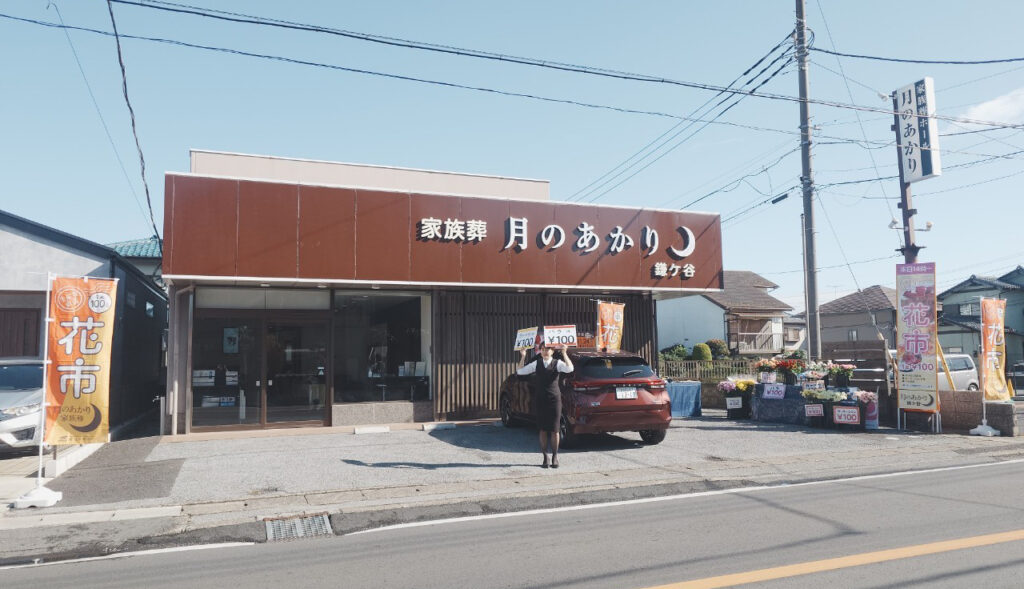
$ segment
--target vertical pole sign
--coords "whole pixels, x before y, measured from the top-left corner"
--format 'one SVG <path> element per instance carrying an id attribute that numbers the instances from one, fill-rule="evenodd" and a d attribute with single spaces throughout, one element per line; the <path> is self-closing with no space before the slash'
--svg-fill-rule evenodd
<path id="1" fill-rule="evenodd" d="M 936 413 L 940 410 L 937 389 L 937 326 L 935 264 L 931 263 L 897 264 L 898 326 L 898 380 L 899 409 Z"/>
<path id="2" fill-rule="evenodd" d="M 600 349 L 606 349 L 610 351 L 615 351 L 621 348 L 624 318 L 624 304 L 618 303 L 598 302 L 598 321 L 596 339 L 596 347 Z"/>
<path id="3" fill-rule="evenodd" d="M 997 299 L 981 298 L 982 343 L 982 384 L 985 400 L 998 401 L 1009 401 L 1011 396 L 1005 378 L 1005 319 L 1006 301 Z"/>
<path id="4" fill-rule="evenodd" d="M 54 281 L 49 310 L 50 320 L 48 327 L 48 368 L 47 372 L 45 442 L 54 445 L 83 444 L 107 441 L 109 428 L 109 401 L 110 357 L 115 320 L 116 280 L 58 277 Z"/>
<path id="5" fill-rule="evenodd" d="M 897 130 L 897 138 L 900 151 L 900 162 L 903 173 L 903 181 L 908 184 L 921 180 L 941 175 L 941 164 L 939 151 L 937 123 L 933 116 L 935 112 L 934 81 L 930 76 L 898 89 L 895 98 L 899 126 Z"/>

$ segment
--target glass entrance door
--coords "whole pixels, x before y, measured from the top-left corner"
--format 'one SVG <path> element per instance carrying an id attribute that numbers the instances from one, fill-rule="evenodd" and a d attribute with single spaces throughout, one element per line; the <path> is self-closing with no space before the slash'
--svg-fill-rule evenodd
<path id="1" fill-rule="evenodd" d="M 318 421 L 322 423 L 326 420 L 327 371 L 329 334 L 327 321 L 283 321 L 267 323 L 264 348 L 266 369 L 266 423 Z"/>
<path id="2" fill-rule="evenodd" d="M 240 316 L 236 317 L 203 317 L 194 324 L 191 384 L 193 393 L 192 427 L 255 425 L 261 424 L 262 391 L 261 382 L 261 360 L 262 326 L 259 320 L 253 317 Z"/>

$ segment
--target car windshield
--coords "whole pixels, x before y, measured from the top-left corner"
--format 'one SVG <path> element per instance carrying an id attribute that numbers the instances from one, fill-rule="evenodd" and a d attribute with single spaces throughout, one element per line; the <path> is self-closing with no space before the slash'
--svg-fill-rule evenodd
<path id="1" fill-rule="evenodd" d="M 42 388 L 43 382 L 43 368 L 41 364 L 19 364 L 15 365 L 6 365 L 0 366 L 0 391 L 21 390 L 29 390 Z"/>
<path id="2" fill-rule="evenodd" d="M 597 379 L 620 378 L 640 378 L 654 376 L 653 370 L 640 358 L 632 357 L 616 357 L 612 358 L 592 358 L 582 359 L 581 366 L 577 367 L 576 372 L 578 376 Z"/>

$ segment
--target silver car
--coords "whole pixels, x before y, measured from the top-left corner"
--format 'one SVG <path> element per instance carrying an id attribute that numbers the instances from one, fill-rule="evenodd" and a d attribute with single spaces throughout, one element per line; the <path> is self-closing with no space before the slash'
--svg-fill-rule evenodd
<path id="1" fill-rule="evenodd" d="M 0 359 L 0 450 L 35 446 L 39 445 L 41 409 L 43 398 L 43 362 L 37 359 Z"/>
<path id="2" fill-rule="evenodd" d="M 971 355 L 965 354 L 946 354 L 945 358 L 955 390 L 962 391 L 968 390 L 973 391 L 979 390 L 979 378 L 977 368 Z M 950 390 L 949 382 L 940 364 L 938 375 L 938 389 L 946 391 Z"/>

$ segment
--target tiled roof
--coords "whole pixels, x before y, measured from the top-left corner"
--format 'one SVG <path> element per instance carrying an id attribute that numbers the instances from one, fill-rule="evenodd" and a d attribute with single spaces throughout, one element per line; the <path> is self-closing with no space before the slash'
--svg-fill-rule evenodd
<path id="1" fill-rule="evenodd" d="M 820 306 L 819 313 L 850 313 L 866 311 L 884 310 L 895 309 L 897 302 L 897 294 L 895 289 L 879 285 L 875 285 L 862 290 L 831 301 Z"/>
<path id="2" fill-rule="evenodd" d="M 976 321 L 960 319 L 956 319 L 942 315 L 939 315 L 939 325 L 955 326 L 970 330 L 970 331 L 981 332 L 981 326 L 980 322 Z M 1010 327 L 1004 326 L 1005 333 L 1013 335 L 1023 335 Z"/>
<path id="3" fill-rule="evenodd" d="M 703 295 L 716 304 L 727 310 L 780 311 L 793 310 L 790 306 L 767 293 L 767 289 L 777 288 L 777 285 L 753 272 L 747 271 L 723 271 L 723 288 L 722 292 L 707 293 Z"/>
<path id="4" fill-rule="evenodd" d="M 119 242 L 108 244 L 108 247 L 112 248 L 119 254 L 127 258 L 161 258 L 160 243 L 154 235 L 153 237 Z"/>
<path id="5" fill-rule="evenodd" d="M 947 295 L 967 290 L 971 287 L 979 287 L 1000 290 L 1022 290 L 1021 286 L 1012 283 L 1006 282 L 994 277 L 973 275 L 941 293 L 936 297 L 940 300 L 944 299 Z M 977 288 L 972 289 L 977 291 Z"/>

